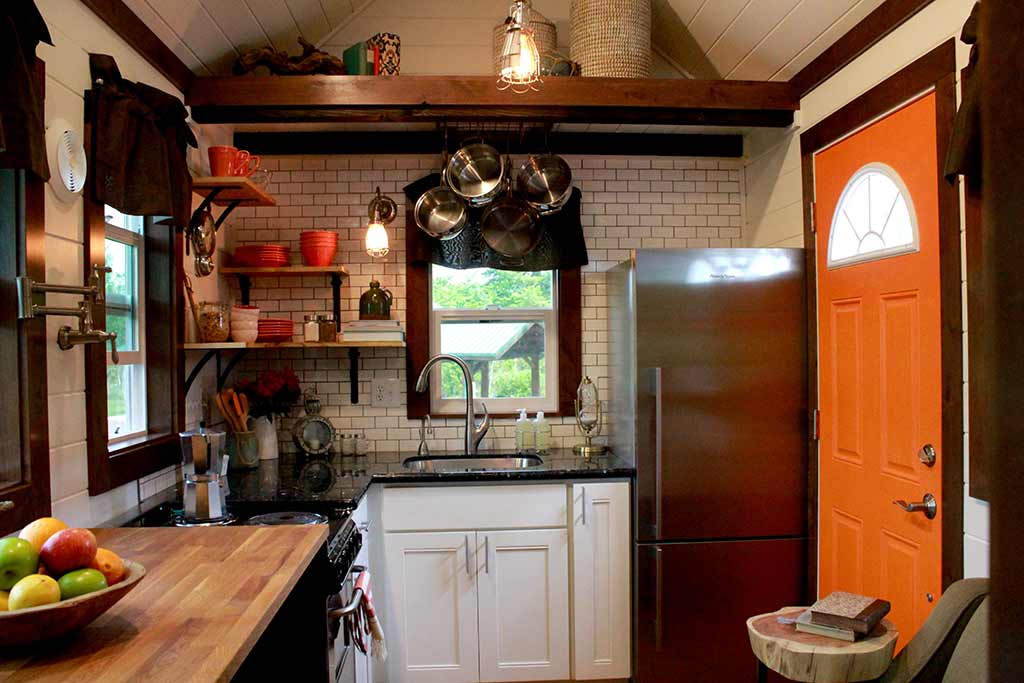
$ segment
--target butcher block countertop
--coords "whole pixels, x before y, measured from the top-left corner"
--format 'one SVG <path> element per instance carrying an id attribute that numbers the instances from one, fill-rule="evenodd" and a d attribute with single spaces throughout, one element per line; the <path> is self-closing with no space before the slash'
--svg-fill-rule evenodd
<path id="1" fill-rule="evenodd" d="M 144 565 L 147 575 L 126 597 L 84 629 L 61 639 L 12 652 L 0 649 L 0 682 L 135 681 L 180 683 L 230 680 L 327 538 L 327 525 L 302 526 L 185 528 L 123 528 L 94 530 L 100 545 Z"/>

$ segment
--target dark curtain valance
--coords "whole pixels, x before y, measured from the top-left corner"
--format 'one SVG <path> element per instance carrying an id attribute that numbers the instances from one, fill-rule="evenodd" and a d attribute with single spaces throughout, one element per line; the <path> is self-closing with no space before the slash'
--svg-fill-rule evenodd
<path id="1" fill-rule="evenodd" d="M 982 138 L 981 111 L 981 80 L 977 71 L 979 56 L 979 38 L 978 34 L 980 3 L 976 3 L 962 30 L 960 38 L 961 42 L 972 46 L 968 65 L 962 77 L 963 85 L 961 103 L 957 112 L 945 162 L 944 175 L 949 182 L 955 182 L 957 175 L 963 175 L 976 186 L 980 183 L 982 164 L 981 154 Z"/>
<path id="2" fill-rule="evenodd" d="M 456 269 L 489 268 L 512 271 L 570 270 L 589 264 L 580 216 L 581 192 L 575 187 L 570 199 L 560 211 L 541 218 L 543 230 L 539 244 L 522 259 L 509 259 L 491 249 L 481 235 L 480 224 L 483 208 L 469 208 L 467 224 L 460 234 L 450 240 L 440 240 L 421 232 L 411 220 L 409 229 L 419 232 L 418 238 L 407 240 L 412 259 Z M 403 189 L 412 206 L 425 191 L 441 184 L 441 175 L 435 172 L 408 185 Z"/>
<path id="3" fill-rule="evenodd" d="M 87 116 L 91 123 L 92 135 L 89 159 L 90 190 L 95 201 L 108 204 L 124 213 L 134 215 L 172 215 L 176 226 L 187 227 L 191 210 L 191 178 L 186 161 L 186 145 L 197 146 L 195 138 L 186 121 L 188 113 L 179 98 L 147 85 L 123 80 L 113 57 L 90 53 L 90 69 L 94 86 L 90 94 Z"/>
<path id="4" fill-rule="evenodd" d="M 43 98 L 33 71 L 36 60 L 35 52 L 39 42 L 53 44 L 46 24 L 32 0 L 5 0 L 0 6 L 0 81 L 3 85 L 0 89 L 0 168 L 14 168 L 27 169 L 44 180 L 50 179 L 45 144 L 45 126 L 43 110 Z"/>

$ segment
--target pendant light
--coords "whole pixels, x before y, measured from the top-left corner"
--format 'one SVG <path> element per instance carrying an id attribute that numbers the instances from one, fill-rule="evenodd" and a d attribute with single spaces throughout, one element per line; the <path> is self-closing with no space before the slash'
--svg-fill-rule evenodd
<path id="1" fill-rule="evenodd" d="M 381 194 L 380 188 L 376 187 L 376 195 L 368 205 L 369 222 L 365 238 L 366 253 L 372 257 L 382 257 L 387 255 L 390 249 L 388 233 L 385 226 L 393 221 L 397 214 L 397 206 L 393 199 Z"/>
<path id="2" fill-rule="evenodd" d="M 540 76 L 540 57 L 532 30 L 529 25 L 531 7 L 529 0 L 515 0 L 509 11 L 509 16 L 505 19 L 506 32 L 501 55 L 498 85 L 499 90 L 510 89 L 514 92 L 521 94 L 532 90 L 537 91 L 542 83 Z"/>

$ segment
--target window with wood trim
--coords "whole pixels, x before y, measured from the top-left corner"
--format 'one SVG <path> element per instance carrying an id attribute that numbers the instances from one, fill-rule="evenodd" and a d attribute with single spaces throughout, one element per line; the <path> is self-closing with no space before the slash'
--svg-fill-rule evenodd
<path id="1" fill-rule="evenodd" d="M 180 234 L 154 217 L 124 216 L 114 207 L 99 205 L 86 197 L 85 217 L 87 233 L 84 268 L 89 271 L 94 263 L 110 266 L 113 271 L 107 275 L 107 299 L 94 313 L 95 327 L 118 332 L 119 364 L 113 364 L 109 347 L 91 343 L 85 347 L 89 477 L 89 493 L 94 496 L 179 462 L 178 433 L 184 427 L 183 360 L 179 342 L 183 321 L 181 268 L 178 264 L 183 246 Z"/>
<path id="2" fill-rule="evenodd" d="M 429 238 L 415 226 L 412 202 L 406 201 L 406 266 L 407 416 L 414 420 L 428 415 L 464 415 L 461 381 L 454 367 L 447 371 L 441 365 L 441 381 L 432 381 L 429 392 L 416 393 L 415 381 L 430 357 L 446 350 L 465 358 L 474 370 L 474 394 L 485 402 L 492 416 L 514 417 L 516 408 L 539 409 L 554 415 L 573 415 L 576 390 L 582 378 L 582 338 L 581 273 L 579 269 L 530 273 L 488 270 L 454 271 L 429 264 Z M 471 291 L 482 286 L 484 291 Z"/>
<path id="3" fill-rule="evenodd" d="M 556 274 L 551 271 L 531 272 L 502 271 L 484 268 L 458 271 L 433 264 L 431 268 L 431 355 L 442 353 L 458 356 L 468 363 L 472 374 L 474 396 L 487 405 L 489 412 L 504 413 L 520 410 L 555 412 L 558 401 L 558 338 Z M 465 392 L 461 372 L 452 364 L 440 364 L 431 379 L 431 409 L 433 413 L 456 414 L 464 411 Z"/>

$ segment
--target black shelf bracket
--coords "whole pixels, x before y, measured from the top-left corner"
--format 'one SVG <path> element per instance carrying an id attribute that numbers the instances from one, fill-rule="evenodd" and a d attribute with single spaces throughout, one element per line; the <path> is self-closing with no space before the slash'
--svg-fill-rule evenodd
<path id="1" fill-rule="evenodd" d="M 240 348 L 236 349 L 215 349 L 207 350 L 189 373 L 185 381 L 185 392 L 187 396 L 194 382 L 207 363 L 212 359 L 216 358 L 216 372 L 217 378 L 216 387 L 218 392 L 222 390 L 228 378 L 238 363 L 246 354 L 248 348 Z M 234 353 L 222 369 L 221 363 L 221 351 L 233 351 Z"/>
<path id="2" fill-rule="evenodd" d="M 205 211 L 209 210 L 217 196 L 220 194 L 222 188 L 214 188 L 205 196 L 200 204 L 191 216 L 190 226 L 197 226 L 200 222 L 200 217 Z M 215 220 L 215 229 L 219 230 L 221 226 L 234 209 L 242 202 L 241 198 L 236 200 L 232 200 Z"/>
<path id="3" fill-rule="evenodd" d="M 250 276 L 241 274 L 237 276 L 239 284 L 242 305 L 250 305 L 252 281 Z"/>
<path id="4" fill-rule="evenodd" d="M 340 290 L 342 282 L 341 274 L 337 273 L 332 273 L 330 277 L 330 281 L 332 289 L 333 307 L 333 313 L 337 331 L 340 331 L 341 305 L 341 299 Z"/>
<path id="5" fill-rule="evenodd" d="M 360 353 L 358 348 L 354 347 L 349 347 L 348 353 L 350 364 L 350 398 L 353 405 L 358 404 L 359 400 L 359 378 L 358 374 Z"/>

